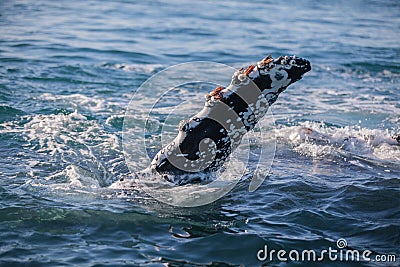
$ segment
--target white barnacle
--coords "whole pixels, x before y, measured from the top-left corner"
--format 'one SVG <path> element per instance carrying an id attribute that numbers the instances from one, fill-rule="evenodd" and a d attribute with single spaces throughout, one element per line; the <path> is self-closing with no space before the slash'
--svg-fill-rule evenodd
<path id="1" fill-rule="evenodd" d="M 245 112 L 243 112 L 243 117 L 242 115 L 244 125 L 247 127 L 251 127 L 251 124 L 249 122 L 249 116 L 253 114 L 252 110 L 250 106 L 249 104 L 249 106 Z"/>
<path id="2" fill-rule="evenodd" d="M 229 141 L 229 137 L 225 137 L 220 140 L 225 143 Z"/>
<path id="3" fill-rule="evenodd" d="M 239 74 L 241 75 L 238 75 L 238 80 L 242 82 L 246 80 L 247 78 L 247 76 L 243 74 Z"/>
<path id="4" fill-rule="evenodd" d="M 240 135 L 240 134 L 237 130 L 232 136 L 233 139 L 237 139 Z"/>

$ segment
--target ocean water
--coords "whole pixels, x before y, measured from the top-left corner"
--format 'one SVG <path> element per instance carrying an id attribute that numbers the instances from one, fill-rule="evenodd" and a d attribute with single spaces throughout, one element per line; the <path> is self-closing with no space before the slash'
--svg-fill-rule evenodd
<path id="1" fill-rule="evenodd" d="M 400 147 L 392 137 L 400 133 L 400 3 L 394 0 L 372 1 L 216 1 L 44 1 L 0 1 L 0 266 L 290 266 L 398 266 L 400 258 Z M 258 61 L 268 53 L 275 57 L 294 54 L 309 59 L 313 68 L 303 79 L 287 89 L 273 106 L 274 122 L 262 136 L 252 132 L 254 142 L 262 145 L 276 142 L 276 153 L 271 168 L 265 175 L 265 180 L 256 192 L 248 192 L 249 174 L 227 195 L 211 204 L 194 208 L 180 208 L 161 203 L 136 188 L 112 188 L 112 184 L 130 173 L 123 154 L 122 133 L 125 111 L 135 91 L 154 74 L 175 64 L 198 61 L 213 61 L 238 68 Z M 265 245 L 276 250 L 338 249 L 337 239 L 347 240 L 347 249 L 372 251 L 371 258 L 380 255 L 396 255 L 397 262 L 350 262 L 325 260 L 321 262 L 281 261 L 276 258 L 260 261 L 256 255 Z M 174 120 L 184 119 L 201 109 L 204 94 L 213 89 L 212 85 L 189 84 L 178 88 L 157 111 L 154 123 L 163 124 L 166 113 L 183 101 L 188 102 Z M 132 102 L 139 108 L 156 100 L 150 90 Z M 133 127 L 144 128 L 142 114 L 138 113 Z M 177 129 L 173 118 L 169 132 L 173 135 Z M 154 149 L 160 148 L 155 136 Z M 139 159 L 146 155 L 130 155 Z"/>

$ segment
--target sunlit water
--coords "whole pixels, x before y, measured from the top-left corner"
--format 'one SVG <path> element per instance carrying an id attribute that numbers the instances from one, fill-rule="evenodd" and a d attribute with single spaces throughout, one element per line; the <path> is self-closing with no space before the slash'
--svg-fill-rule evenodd
<path id="1" fill-rule="evenodd" d="M 266 245 L 272 249 L 321 249 L 336 248 L 336 239 L 345 238 L 352 249 L 371 250 L 375 254 L 400 254 L 400 147 L 391 137 L 400 133 L 400 45 L 400 4 L 396 1 L 298 1 L 289 3 L 262 1 L 229 1 L 187 3 L 178 1 L 145 1 L 134 4 L 128 1 L 1 1 L 0 9 L 0 264 L 6 266 L 25 264 L 32 266 L 133 265 L 150 266 L 235 265 L 258 266 L 257 252 Z M 200 60 L 213 61 L 239 67 L 255 62 L 269 53 L 274 57 L 293 53 L 311 61 L 313 70 L 282 94 L 272 108 L 276 125 L 261 136 L 253 133 L 254 142 L 264 144 L 277 142 L 276 155 L 271 169 L 261 187 L 253 193 L 248 192 L 249 179 L 240 182 L 228 195 L 209 205 L 192 209 L 177 208 L 160 203 L 135 188 L 115 189 L 109 186 L 129 174 L 122 150 L 122 132 L 124 113 L 136 89 L 155 73 L 174 64 Z M 188 101 L 192 104 L 184 106 L 183 114 L 194 114 L 202 108 L 203 95 L 214 87 L 196 84 L 178 88 L 175 98 L 168 98 L 167 108 Z M 137 100 L 137 107 L 156 100 L 150 93 Z M 144 128 L 144 122 L 140 113 L 133 127 Z M 339 262 L 323 262 L 324 266 L 344 266 Z M 165 118 L 159 113 L 155 123 L 162 123 Z M 288 266 L 275 259 L 274 265 Z"/>

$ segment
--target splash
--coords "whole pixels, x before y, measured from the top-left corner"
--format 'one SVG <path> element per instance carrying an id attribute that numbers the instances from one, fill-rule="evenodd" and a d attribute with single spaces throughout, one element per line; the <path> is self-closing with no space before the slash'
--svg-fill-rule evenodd
<path id="1" fill-rule="evenodd" d="M 52 183 L 65 186 L 86 188 L 101 187 L 106 186 L 116 179 L 123 173 L 124 165 L 124 161 L 117 134 L 109 132 L 96 122 L 75 111 L 69 114 L 58 114 L 25 116 L 21 118 L 22 123 L 17 121 L 7 122 L 0 124 L 0 134 L 9 133 L 11 132 L 19 136 L 22 145 L 31 155 L 26 170 L 35 182 L 44 183 L 48 185 Z"/>
<path id="2" fill-rule="evenodd" d="M 275 133 L 277 137 L 281 142 L 286 143 L 292 146 L 293 150 L 303 155 L 309 156 L 316 159 L 328 156 L 336 156 L 349 154 L 359 156 L 363 158 L 386 161 L 399 164 L 400 162 L 400 147 L 398 142 L 393 138 L 394 134 L 388 130 L 376 129 L 371 129 L 353 126 L 339 127 L 328 126 L 324 123 L 305 121 L 296 126 L 283 126 L 279 129 L 275 129 Z"/>

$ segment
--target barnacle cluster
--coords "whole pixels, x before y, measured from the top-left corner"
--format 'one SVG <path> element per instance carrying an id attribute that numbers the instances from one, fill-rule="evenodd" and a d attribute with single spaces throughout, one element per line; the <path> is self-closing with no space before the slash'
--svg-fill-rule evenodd
<path id="1" fill-rule="evenodd" d="M 283 65 L 284 68 L 289 68 L 293 65 L 296 65 L 296 56 L 281 56 L 275 59 L 273 59 L 269 53 L 265 58 L 258 62 L 257 61 L 257 65 L 250 65 L 246 68 L 241 68 L 237 70 L 234 74 L 232 78 L 234 80 L 238 83 L 245 83 L 251 73 L 256 69 L 259 73 L 259 75 L 265 75 L 266 72 L 272 69 L 277 65 Z M 211 93 L 205 95 L 207 101 L 212 99 L 215 100 L 222 100 L 224 91 L 225 88 L 221 86 L 217 86 Z"/>
<path id="2" fill-rule="evenodd" d="M 257 63 L 257 68 L 260 69 L 269 69 L 273 68 L 273 59 L 269 53 L 265 58 Z"/>

